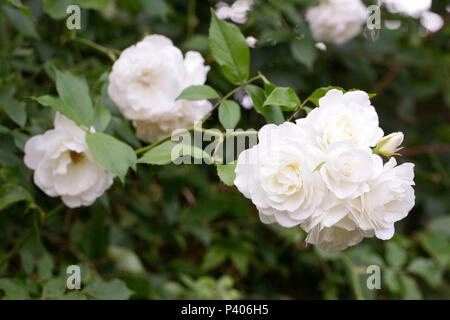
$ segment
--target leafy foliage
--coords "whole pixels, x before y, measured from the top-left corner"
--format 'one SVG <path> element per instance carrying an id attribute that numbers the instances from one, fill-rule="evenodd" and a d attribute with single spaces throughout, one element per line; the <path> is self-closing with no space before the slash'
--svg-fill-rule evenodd
<path id="1" fill-rule="evenodd" d="M 302 18 L 310 0 L 257 1 L 246 24 L 240 27 L 217 18 L 206 5 L 198 1 L 196 10 L 188 10 L 190 1 L 163 0 L 117 1 L 3 0 L 0 4 L 0 234 L 0 299 L 151 299 L 321 298 L 412 299 L 449 298 L 450 240 L 449 200 L 450 176 L 448 111 L 450 107 L 448 24 L 437 34 L 423 35 L 418 21 L 382 11 L 382 20 L 400 20 L 405 28 L 390 30 L 383 27 L 376 42 L 363 35 L 341 47 L 329 45 L 327 51 L 317 51 Z M 346 90 L 356 87 L 377 94 L 373 100 L 387 133 L 400 129 L 407 138 L 404 159 L 416 163 L 416 206 L 407 219 L 397 225 L 396 235 L 389 243 L 367 238 L 361 245 L 339 253 L 325 252 L 316 248 L 306 248 L 302 230 L 262 224 L 253 205 L 231 186 L 234 179 L 234 164 L 212 166 L 180 165 L 155 166 L 171 162 L 174 142 L 163 143 L 137 157 L 134 149 L 143 147 L 134 134 L 131 123 L 123 118 L 107 93 L 111 58 L 117 57 L 121 50 L 137 42 L 145 33 L 160 33 L 168 36 L 184 51 L 199 50 L 211 65 L 207 86 L 186 89 L 179 99 L 218 99 L 239 84 L 250 95 L 255 110 L 241 110 L 229 96 L 219 109 L 219 122 L 225 127 L 259 128 L 264 123 L 281 123 L 294 112 L 302 100 L 306 112 L 317 105 L 319 99 L 336 83 Z M 93 126 L 97 132 L 88 134 L 88 143 L 97 160 L 123 180 L 135 163 L 155 164 L 139 166 L 138 175 L 129 172 L 125 186 L 118 183 L 91 207 L 74 210 L 61 206 L 59 199 L 48 197 L 34 186 L 32 174 L 23 163 L 23 147 L 26 140 L 51 128 L 55 109 L 88 129 Z M 82 9 L 82 30 L 72 31 L 65 27 L 66 7 L 78 3 Z M 66 267 L 74 264 L 81 266 L 82 290 L 69 291 L 66 287 Z M 368 290 L 366 267 L 373 264 L 380 265 L 382 274 L 381 290 Z M 205 158 L 203 151 L 187 145 L 176 151 L 194 158 Z M 433 11 L 445 16 L 445 2 L 433 1 Z M 244 36 L 258 37 L 257 47 L 250 52 Z M 265 74 L 250 84 L 249 79 L 258 70 Z"/>

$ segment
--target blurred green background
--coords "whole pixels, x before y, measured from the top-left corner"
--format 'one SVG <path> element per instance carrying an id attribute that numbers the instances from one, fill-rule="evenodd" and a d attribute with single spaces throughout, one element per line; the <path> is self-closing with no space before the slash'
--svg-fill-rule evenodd
<path id="1" fill-rule="evenodd" d="M 425 34 L 418 19 L 407 18 L 382 10 L 382 20 L 402 20 L 399 30 L 388 30 L 383 24 L 376 40 L 367 31 L 343 46 L 328 45 L 327 51 L 317 50 L 309 37 L 308 27 L 303 18 L 307 7 L 315 4 L 314 0 L 258 0 L 249 13 L 249 21 L 240 27 L 245 35 L 259 39 L 256 49 L 252 49 L 252 73 L 261 70 L 274 84 L 293 87 L 302 99 L 318 87 L 336 85 L 347 89 L 356 88 L 378 94 L 373 102 L 380 116 L 380 124 L 386 133 L 402 130 L 406 135 L 404 155 L 399 161 L 415 163 L 416 205 L 407 218 L 396 224 L 396 236 L 391 240 L 365 239 L 362 243 L 341 253 L 329 253 L 304 244 L 305 235 L 299 228 L 287 229 L 274 225 L 262 225 L 253 204 L 235 189 L 219 183 L 214 167 L 203 165 L 179 166 L 140 166 L 137 173 L 130 173 L 123 188 L 119 182 L 91 207 L 72 210 L 62 206 L 60 200 L 47 197 L 32 183 L 32 172 L 23 165 L 23 146 L 28 138 L 52 128 L 53 111 L 38 105 L 27 97 L 56 93 L 53 79 L 55 66 L 88 78 L 92 97 L 111 111 L 114 117 L 107 131 L 137 148 L 142 145 L 135 137 L 131 124 L 123 119 L 107 95 L 107 81 L 112 62 L 102 47 L 115 49 L 106 52 L 111 56 L 140 40 L 145 34 L 159 33 L 169 37 L 184 51 L 199 50 L 211 64 L 207 38 L 211 7 L 218 1 L 210 0 L 141 0 L 137 1 L 77 0 L 0 0 L 0 299 L 237 299 L 450 299 L 450 266 L 450 27 L 448 23 L 436 34 Z M 70 3 L 78 3 L 82 8 L 82 29 L 75 32 L 66 29 L 65 10 Z M 83 291 L 66 291 L 66 267 L 73 264 L 81 266 Z M 368 290 L 366 284 L 366 267 L 374 263 L 382 268 L 381 290 Z M 232 88 L 221 74 L 218 66 L 213 64 L 207 82 L 225 94 Z M 265 120 L 253 110 L 244 110 L 240 128 L 260 128 Z M 434 1 L 432 10 L 448 21 L 447 1 Z M 206 125 L 213 127 L 218 123 L 214 116 Z"/>

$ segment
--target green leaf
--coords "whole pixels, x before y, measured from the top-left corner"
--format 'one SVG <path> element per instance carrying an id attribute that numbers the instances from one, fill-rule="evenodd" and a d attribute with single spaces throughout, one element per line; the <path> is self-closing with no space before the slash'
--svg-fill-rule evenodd
<path id="1" fill-rule="evenodd" d="M 172 152 L 173 148 L 178 144 L 171 141 L 167 141 L 151 149 L 144 154 L 141 158 L 137 160 L 137 163 L 143 163 L 157 165 L 163 165 L 168 164 L 172 162 Z"/>
<path id="2" fill-rule="evenodd" d="M 97 104 L 94 111 L 94 128 L 95 128 L 97 132 L 102 132 L 107 128 L 109 123 L 111 120 L 111 114 L 109 110 L 105 108 L 100 104 Z"/>
<path id="3" fill-rule="evenodd" d="M 219 117 L 219 120 L 223 127 L 227 129 L 234 129 L 237 125 L 241 118 L 241 109 L 238 103 L 235 102 L 230 100 L 224 100 L 219 107 L 218 113 Z"/>
<path id="4" fill-rule="evenodd" d="M 442 270 L 433 260 L 420 257 L 412 261 L 408 267 L 408 271 L 413 274 L 422 277 L 430 286 L 434 288 L 438 287 L 441 283 L 443 274 Z"/>
<path id="5" fill-rule="evenodd" d="M 225 261 L 227 257 L 226 252 L 223 247 L 215 246 L 209 249 L 203 259 L 201 269 L 205 271 L 209 271 L 209 270 L 213 269 L 224 262 Z"/>
<path id="6" fill-rule="evenodd" d="M 94 109 L 89 94 L 89 89 L 85 80 L 73 75 L 67 71 L 63 71 L 56 70 L 56 85 L 57 91 L 61 99 L 67 107 L 71 109 L 70 113 L 76 116 L 74 118 L 70 118 L 80 124 L 89 127 L 93 124 L 94 116 Z"/>
<path id="7" fill-rule="evenodd" d="M 55 278 L 47 281 L 43 287 L 42 292 L 42 294 L 41 298 L 44 299 L 54 300 L 55 299 L 59 299 L 64 295 L 67 288 L 66 280 L 65 282 L 64 279 L 60 278 Z"/>
<path id="8" fill-rule="evenodd" d="M 87 133 L 86 140 L 91 152 L 97 161 L 101 164 L 108 170 L 118 176 L 123 184 L 125 176 L 128 170 L 136 161 L 136 155 L 133 149 L 128 145 L 107 134 L 99 133 L 93 133 L 95 134 Z"/>
<path id="9" fill-rule="evenodd" d="M 439 234 L 427 233 L 422 233 L 419 237 L 419 242 L 424 249 L 439 262 L 441 266 L 447 266 L 450 262 L 450 244 L 445 236 Z"/>
<path id="10" fill-rule="evenodd" d="M 216 91 L 216 90 L 211 87 L 207 85 L 198 85 L 196 86 L 191 86 L 183 90 L 183 92 L 175 99 L 178 100 L 183 99 L 192 101 L 199 100 L 212 99 L 216 99 L 220 98 L 219 94 Z"/>
<path id="11" fill-rule="evenodd" d="M 5 279 L 0 279 L 0 291 L 4 291 L 4 295 L 3 299 L 10 300 L 25 300 L 30 298 L 26 286 L 18 280 L 14 279 L 9 279 L 3 278 Z"/>
<path id="12" fill-rule="evenodd" d="M 316 61 L 318 54 L 318 50 L 317 50 L 313 41 L 306 39 L 300 40 L 296 39 L 291 42 L 290 48 L 293 58 L 298 62 L 306 66 L 310 70 L 312 69 L 315 61 Z"/>
<path id="13" fill-rule="evenodd" d="M 264 102 L 266 99 L 266 95 L 265 90 L 257 86 L 249 84 L 245 88 L 247 92 L 251 98 L 256 111 L 262 115 L 263 115 L 267 122 L 268 123 L 272 123 L 279 124 L 284 123 L 285 119 L 280 107 L 276 106 L 269 106 L 263 107 Z"/>
<path id="14" fill-rule="evenodd" d="M 394 293 L 400 293 L 401 291 L 401 281 L 399 275 L 399 273 L 391 269 L 386 269 L 383 276 L 383 280 L 386 285 L 388 289 Z"/>
<path id="15" fill-rule="evenodd" d="M 176 143 L 172 141 L 167 141 L 151 149 L 144 154 L 136 163 L 143 163 L 155 165 L 163 165 L 168 164 L 173 162 L 177 159 L 181 157 L 186 155 L 196 159 L 207 159 L 211 162 L 212 161 L 210 155 L 203 150 L 199 148 L 194 146 L 181 143 Z"/>
<path id="16" fill-rule="evenodd" d="M 389 265 L 395 268 L 400 268 L 406 263 L 407 257 L 407 253 L 404 249 L 394 242 L 391 241 L 386 243 L 386 259 Z"/>
<path id="17" fill-rule="evenodd" d="M 280 106 L 283 111 L 293 111 L 297 109 L 301 104 L 300 100 L 292 88 L 276 87 L 270 94 L 265 101 L 263 106 Z"/>
<path id="18" fill-rule="evenodd" d="M 129 290 L 123 281 L 118 279 L 107 282 L 103 281 L 97 281 L 87 286 L 83 291 L 86 294 L 94 298 L 101 300 L 124 300 L 128 299 L 134 293 L 130 290 Z"/>
<path id="19" fill-rule="evenodd" d="M 101 9 L 105 8 L 108 4 L 108 0 L 75 0 L 71 2 L 73 3 L 71 4 L 76 4 L 82 7 L 82 8 L 91 9 Z"/>
<path id="20" fill-rule="evenodd" d="M 450 239 L 450 216 L 443 216 L 434 219 L 428 224 L 427 229 L 428 230 L 432 233 L 439 234 L 443 236 L 447 237 L 447 239 Z"/>
<path id="21" fill-rule="evenodd" d="M 145 272 L 145 269 L 141 261 L 136 253 L 132 250 L 124 247 L 120 247 L 115 245 L 111 245 L 108 249 L 108 255 L 115 263 L 118 269 L 124 272 L 135 274 L 141 274 Z"/>
<path id="22" fill-rule="evenodd" d="M 39 36 L 36 30 L 34 22 L 31 17 L 27 15 L 23 11 L 10 6 L 4 5 L 0 8 L 2 8 L 9 20 L 15 27 L 18 31 L 24 35 L 35 39 L 39 39 Z"/>
<path id="23" fill-rule="evenodd" d="M 108 3 L 108 0 L 43 0 L 43 8 L 44 12 L 54 19 L 60 19 L 64 18 L 68 15 L 66 9 L 71 5 L 78 5 L 83 8 L 88 9 L 101 9 L 106 7 Z"/>
<path id="24" fill-rule="evenodd" d="M 26 134 L 19 130 L 15 130 L 11 132 L 12 136 L 13 136 L 15 145 L 22 151 L 24 151 L 24 147 L 26 143 L 29 139 L 30 137 Z"/>
<path id="25" fill-rule="evenodd" d="M 150 14 L 156 16 L 158 16 L 163 19 L 166 19 L 170 11 L 170 7 L 169 6 L 165 0 L 139 0 L 139 3 L 140 1 L 142 7 Z"/>
<path id="26" fill-rule="evenodd" d="M 245 86 L 245 89 L 251 98 L 255 109 L 259 114 L 264 115 L 264 110 L 263 106 L 264 102 L 266 99 L 265 91 L 261 88 L 255 85 L 249 84 Z"/>
<path id="27" fill-rule="evenodd" d="M 235 163 L 233 163 L 222 165 L 218 164 L 217 167 L 217 173 L 220 179 L 224 184 L 228 186 L 232 186 L 234 185 L 234 181 L 236 177 L 235 170 L 237 163 L 236 161 Z"/>
<path id="28" fill-rule="evenodd" d="M 0 134 L 10 133 L 8 132 L 12 131 L 8 128 L 4 126 L 0 125 Z"/>
<path id="29" fill-rule="evenodd" d="M 70 0 L 42 0 L 43 4 L 43 8 L 44 12 L 54 19 L 61 19 L 65 17 L 66 17 L 67 13 L 66 14 L 67 7 L 74 3 L 76 1 Z"/>
<path id="30" fill-rule="evenodd" d="M 327 92 L 333 89 L 342 90 L 340 91 L 345 92 L 345 90 L 340 87 L 334 86 L 329 86 L 327 87 L 322 87 L 317 89 L 309 96 L 307 100 L 308 100 L 315 104 L 314 105 L 318 107 L 319 105 L 319 99 L 325 96 Z"/>
<path id="31" fill-rule="evenodd" d="M 212 19 L 209 31 L 209 41 L 211 52 L 216 62 L 221 66 L 223 74 L 231 83 L 236 84 L 246 81 L 249 77 L 250 51 L 243 35 L 237 26 L 219 19 L 213 10 L 211 10 Z"/>
<path id="32" fill-rule="evenodd" d="M 403 294 L 403 299 L 408 300 L 420 300 L 423 298 L 419 287 L 417 283 L 414 279 L 409 276 L 402 274 L 399 275 Z"/>
<path id="33" fill-rule="evenodd" d="M 28 202 L 33 202 L 33 199 L 31 195 L 27 190 L 20 186 L 11 184 L 0 185 L 0 211 L 12 204 L 23 201 Z"/>
<path id="34" fill-rule="evenodd" d="M 31 97 L 32 99 L 36 101 L 40 104 L 47 107 L 51 107 L 65 116 L 79 124 L 83 122 L 83 119 L 82 119 L 80 114 L 76 112 L 76 110 L 63 103 L 62 101 L 57 98 L 47 95 L 43 95 L 45 96 L 37 97 Z"/>
<path id="35" fill-rule="evenodd" d="M 24 6 L 21 1 L 22 0 L 6 0 L 6 2 L 13 6 L 22 11 L 22 13 L 29 17 L 32 17 L 32 15 L 28 7 Z"/>
<path id="36" fill-rule="evenodd" d="M 26 124 L 27 114 L 25 108 L 16 100 L 12 98 L 6 97 L 1 101 L 0 100 L 0 105 L 3 109 L 3 110 L 13 122 L 15 122 L 18 126 L 22 127 Z"/>

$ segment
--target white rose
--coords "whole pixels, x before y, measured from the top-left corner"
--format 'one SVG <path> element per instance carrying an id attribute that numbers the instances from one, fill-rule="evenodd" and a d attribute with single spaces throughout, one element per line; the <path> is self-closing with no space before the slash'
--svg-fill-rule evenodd
<path id="1" fill-rule="evenodd" d="M 368 179 L 380 172 L 383 165 L 381 157 L 372 153 L 371 149 L 364 150 L 356 148 L 349 140 L 332 144 L 325 152 L 325 162 L 320 169 L 320 173 L 326 185 L 334 194 L 338 199 L 352 199 L 358 197 L 363 193 L 369 191 Z"/>
<path id="2" fill-rule="evenodd" d="M 250 9 L 253 3 L 253 0 L 236 0 L 231 6 L 224 2 L 217 3 L 216 8 L 216 13 L 219 19 L 231 19 L 234 23 L 244 24 L 247 20 L 247 13 Z"/>
<path id="3" fill-rule="evenodd" d="M 315 212 L 316 208 L 321 204 L 326 188 L 318 172 L 312 172 L 323 159 L 322 151 L 312 145 L 304 142 L 305 134 L 301 128 L 292 123 L 287 122 L 277 126 L 272 124 L 266 125 L 258 132 L 259 143 L 250 149 L 244 151 L 239 155 L 236 170 L 235 184 L 240 191 L 256 205 L 262 223 L 272 223 L 276 222 L 285 227 L 292 227 L 299 224 Z"/>
<path id="4" fill-rule="evenodd" d="M 110 82 L 108 91 L 111 98 L 125 117 L 136 122 L 141 139 L 152 142 L 176 129 L 192 126 L 196 120 L 200 120 L 202 116 L 211 110 L 212 106 L 208 101 L 187 101 L 183 100 L 175 101 L 179 94 L 186 88 L 192 85 L 204 85 L 210 67 L 204 65 L 204 60 L 198 52 L 189 51 L 184 58 L 182 52 L 174 46 L 171 40 L 161 35 L 150 35 L 135 45 L 124 50 L 119 58 L 114 64 L 109 77 Z M 145 131 L 142 127 L 141 123 L 145 123 Z M 151 132 L 148 136 L 142 132 Z M 154 130 L 148 126 L 156 126 Z"/>
<path id="5" fill-rule="evenodd" d="M 395 158 L 391 158 L 384 166 L 381 174 L 370 182 L 370 190 L 357 199 L 349 200 L 348 206 L 351 213 L 351 217 L 362 230 L 373 230 L 378 238 L 385 240 L 390 239 L 395 233 L 394 223 L 406 217 L 414 205 L 415 201 L 414 189 L 412 187 L 414 184 L 414 165 L 411 163 L 407 163 L 397 166 Z"/>
<path id="6" fill-rule="evenodd" d="M 381 2 L 385 5 L 388 11 L 392 13 L 401 13 L 401 14 L 417 18 L 423 13 L 428 10 L 429 10 L 432 4 L 432 0 L 382 0 Z"/>
<path id="7" fill-rule="evenodd" d="M 305 118 L 297 120 L 297 124 L 309 133 L 310 140 L 323 150 L 327 150 L 328 146 L 336 142 L 349 140 L 358 148 L 365 149 L 375 146 L 383 135 L 383 131 L 379 126 L 378 116 L 374 108 L 371 104 L 368 94 L 362 91 L 353 91 L 344 93 L 336 88 L 327 92 L 327 94 L 319 100 L 319 107 L 312 110 Z"/>
<path id="8" fill-rule="evenodd" d="M 54 123 L 55 128 L 42 135 L 35 136 L 28 140 L 25 146 L 25 155 L 24 162 L 29 168 L 34 170 L 34 182 L 43 192 L 52 197 L 61 196 L 63 202 L 69 207 L 89 206 L 113 184 L 114 175 L 94 160 L 86 142 L 86 132 L 79 127 L 72 121 L 57 112 Z"/>
<path id="9" fill-rule="evenodd" d="M 358 227 L 352 220 L 347 217 L 344 217 L 336 223 L 329 227 L 325 227 L 320 225 L 317 225 L 310 230 L 305 240 L 307 243 L 316 245 L 324 250 L 337 251 L 341 251 L 351 246 L 353 246 L 361 242 L 366 236 L 365 232 Z M 305 229 L 304 225 L 301 226 Z"/>
<path id="10" fill-rule="evenodd" d="M 322 0 L 320 5 L 309 9 L 306 14 L 306 18 L 310 25 L 311 31 L 314 38 L 317 41 L 331 42 L 340 45 L 350 40 L 356 36 L 361 32 L 363 24 L 366 22 L 368 16 L 366 7 L 364 5 L 361 0 Z"/>
<path id="11" fill-rule="evenodd" d="M 343 250 L 350 246 L 356 245 L 357 243 L 361 242 L 364 237 L 373 237 L 373 231 L 369 230 L 363 231 L 351 217 L 351 213 L 348 201 L 339 199 L 331 192 L 328 192 L 323 201 L 321 206 L 306 220 L 301 225 L 302 229 L 308 233 L 306 240 L 307 243 L 314 244 L 326 250 Z"/>
<path id="12" fill-rule="evenodd" d="M 443 27 L 445 22 L 443 18 L 438 14 L 434 13 L 435 12 L 425 11 L 427 12 L 423 12 L 420 18 L 421 23 L 424 28 L 429 32 L 434 33 L 438 31 Z"/>

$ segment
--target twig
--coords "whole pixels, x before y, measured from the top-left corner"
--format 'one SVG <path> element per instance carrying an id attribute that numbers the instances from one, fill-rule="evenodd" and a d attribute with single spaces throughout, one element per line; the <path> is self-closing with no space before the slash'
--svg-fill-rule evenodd
<path id="1" fill-rule="evenodd" d="M 387 86 L 394 80 L 401 70 L 403 66 L 398 64 L 391 67 L 391 68 L 378 83 L 377 83 L 372 91 L 377 94 L 374 98 L 375 98 L 382 94 L 382 93 Z"/>
<path id="2" fill-rule="evenodd" d="M 113 62 L 116 61 L 118 55 L 120 54 L 120 50 L 115 49 L 107 48 L 92 41 L 87 39 L 81 38 L 75 38 L 71 40 L 73 41 L 81 43 L 82 43 L 91 47 L 107 55 Z"/>
<path id="3" fill-rule="evenodd" d="M 399 152 L 402 156 L 407 157 L 426 154 L 430 154 L 440 152 L 449 152 L 450 150 L 450 144 L 442 144 L 438 145 L 428 145 L 413 147 L 405 148 L 399 151 Z"/>
<path id="4" fill-rule="evenodd" d="M 293 119 L 294 119 L 297 114 L 302 110 L 303 110 L 303 108 L 309 100 L 310 99 L 307 99 L 303 101 L 303 102 L 296 110 L 288 119 L 287 122 L 289 122 Z"/>
<path id="5" fill-rule="evenodd" d="M 346 265 L 349 270 L 351 274 L 351 276 L 353 288 L 354 293 L 357 300 L 365 300 L 365 299 L 362 293 L 361 286 L 359 279 L 359 276 L 357 268 L 355 267 L 353 263 L 350 259 L 346 254 L 342 253 L 341 258 L 342 262 Z"/>

